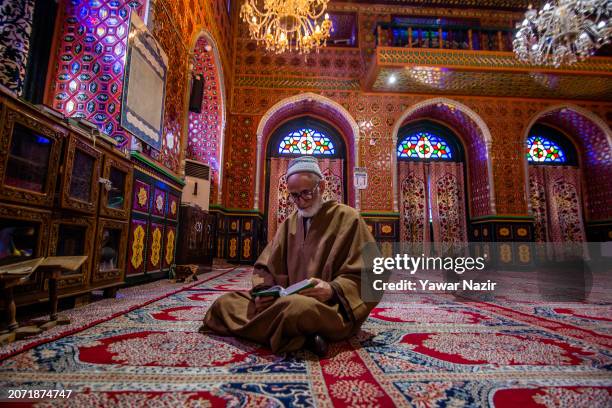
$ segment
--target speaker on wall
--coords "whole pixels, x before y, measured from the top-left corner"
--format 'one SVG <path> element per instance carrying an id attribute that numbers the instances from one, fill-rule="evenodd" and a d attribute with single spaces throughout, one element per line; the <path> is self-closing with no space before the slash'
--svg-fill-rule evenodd
<path id="1" fill-rule="evenodd" d="M 204 93 L 204 80 L 201 76 L 197 76 L 193 78 L 191 90 L 189 104 L 189 112 L 201 113 L 202 109 L 202 105 Z"/>

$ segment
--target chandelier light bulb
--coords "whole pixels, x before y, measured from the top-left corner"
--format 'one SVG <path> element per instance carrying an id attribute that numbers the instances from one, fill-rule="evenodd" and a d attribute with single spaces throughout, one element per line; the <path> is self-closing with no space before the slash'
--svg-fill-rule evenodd
<path id="1" fill-rule="evenodd" d="M 288 51 L 295 50 L 301 53 L 307 53 L 325 46 L 333 29 L 333 25 L 326 10 L 329 0 L 246 0 L 241 9 L 240 15 L 243 21 L 248 24 L 250 37 L 259 43 L 263 43 L 267 50 L 278 54 Z"/>

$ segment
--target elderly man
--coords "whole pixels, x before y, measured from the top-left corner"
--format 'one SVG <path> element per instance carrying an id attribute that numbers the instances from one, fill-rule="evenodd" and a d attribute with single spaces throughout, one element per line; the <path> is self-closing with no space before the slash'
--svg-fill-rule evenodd
<path id="1" fill-rule="evenodd" d="M 359 328 L 375 304 L 365 304 L 360 295 L 361 273 L 364 263 L 361 252 L 365 244 L 374 241 L 365 223 L 356 210 L 348 206 L 331 201 L 323 201 L 325 183 L 316 158 L 306 156 L 293 159 L 289 164 L 287 175 L 288 191 L 298 210 L 280 225 L 275 237 L 266 247 L 255 264 L 253 276 L 253 289 L 249 292 L 234 292 L 226 294 L 217 299 L 207 312 L 201 332 L 235 336 L 269 345 L 274 353 L 282 353 L 307 348 L 322 357 L 327 353 L 327 341 L 337 341 L 353 335 Z M 312 279 L 314 286 L 295 294 L 277 298 L 269 297 L 253 297 L 253 292 L 276 285 L 288 286 L 308 278 Z"/>

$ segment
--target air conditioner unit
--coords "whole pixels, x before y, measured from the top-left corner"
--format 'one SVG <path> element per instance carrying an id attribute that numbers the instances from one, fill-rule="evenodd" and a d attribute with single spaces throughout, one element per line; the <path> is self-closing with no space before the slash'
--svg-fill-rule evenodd
<path id="1" fill-rule="evenodd" d="M 185 169 L 185 180 L 186 184 L 183 188 L 182 203 L 188 204 L 197 205 L 204 210 L 208 211 L 209 207 L 210 191 L 210 168 L 208 165 L 191 160 L 186 160 Z"/>

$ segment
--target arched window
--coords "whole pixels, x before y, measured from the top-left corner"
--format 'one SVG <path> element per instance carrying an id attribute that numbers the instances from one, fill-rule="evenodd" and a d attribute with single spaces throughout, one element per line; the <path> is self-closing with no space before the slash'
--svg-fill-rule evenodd
<path id="1" fill-rule="evenodd" d="M 565 163 L 566 160 L 564 150 L 554 142 L 547 138 L 542 136 L 530 136 L 527 140 L 527 158 L 529 162 L 544 162 Z"/>
<path id="2" fill-rule="evenodd" d="M 335 145 L 329 137 L 317 130 L 310 128 L 300 128 L 302 129 L 292 131 L 281 140 L 278 147 L 278 154 L 320 155 L 330 156 L 335 154 Z"/>
<path id="3" fill-rule="evenodd" d="M 398 134 L 398 143 L 396 147 L 396 152 L 398 160 L 419 161 L 462 161 L 463 152 L 462 148 L 455 135 L 447 128 L 431 121 L 424 120 L 414 124 L 409 124 L 402 127 Z"/>
<path id="4" fill-rule="evenodd" d="M 545 125 L 538 124 L 533 126 L 530 134 L 526 140 L 526 157 L 529 164 L 575 165 L 577 163 L 575 150 L 573 146 L 561 132 L 555 129 Z"/>
<path id="5" fill-rule="evenodd" d="M 454 156 L 451 148 L 445 139 L 427 131 L 420 131 L 411 134 L 404 138 L 399 144 L 397 150 L 398 157 L 402 158 L 421 159 L 427 159 L 450 160 Z"/>
<path id="6" fill-rule="evenodd" d="M 441 242 L 458 242 L 466 239 L 466 211 L 464 159 L 464 150 L 458 138 L 449 128 L 431 120 L 420 120 L 403 126 L 399 131 L 396 152 L 398 163 L 398 179 L 400 187 L 401 217 L 401 240 L 408 242 L 434 241 Z M 450 229 L 450 225 L 457 226 Z"/>
<path id="7" fill-rule="evenodd" d="M 342 138 L 336 128 L 329 124 L 315 117 L 307 116 L 297 117 L 286 122 L 273 131 L 267 146 L 267 156 L 272 157 L 283 157 L 290 158 L 305 155 L 311 155 L 321 158 L 343 158 L 345 154 L 345 145 Z"/>

